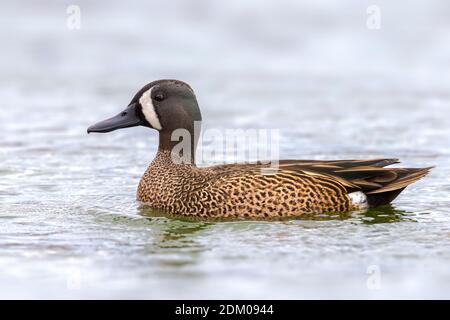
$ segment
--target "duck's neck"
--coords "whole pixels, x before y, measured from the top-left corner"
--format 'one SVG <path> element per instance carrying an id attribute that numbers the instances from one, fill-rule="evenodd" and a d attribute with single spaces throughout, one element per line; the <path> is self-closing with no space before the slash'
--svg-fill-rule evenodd
<path id="1" fill-rule="evenodd" d="M 170 162 L 175 165 L 195 165 L 195 154 L 197 143 L 197 139 L 195 135 L 189 130 L 181 130 L 180 132 L 166 131 L 161 131 L 159 134 L 159 145 L 157 154 L 155 158 L 159 158 L 163 157 L 166 158 L 170 157 Z M 165 159 L 166 161 L 169 159 Z"/>

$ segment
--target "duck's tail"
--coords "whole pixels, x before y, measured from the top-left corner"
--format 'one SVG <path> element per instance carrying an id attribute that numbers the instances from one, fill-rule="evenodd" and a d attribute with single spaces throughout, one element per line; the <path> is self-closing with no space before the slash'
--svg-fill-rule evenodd
<path id="1" fill-rule="evenodd" d="M 409 185 L 419 180 L 429 173 L 429 171 L 434 167 L 429 167 L 425 168 L 398 168 L 392 169 L 397 175 L 397 179 L 395 179 L 386 184 L 381 188 L 365 192 L 370 207 L 374 207 L 387 204 L 391 202 Z"/>

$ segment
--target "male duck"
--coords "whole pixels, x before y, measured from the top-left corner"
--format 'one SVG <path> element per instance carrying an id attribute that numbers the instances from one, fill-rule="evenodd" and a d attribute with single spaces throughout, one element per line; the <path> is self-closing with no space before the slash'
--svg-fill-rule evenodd
<path id="1" fill-rule="evenodd" d="M 278 170 L 272 174 L 265 174 L 261 169 L 269 165 L 260 163 L 248 164 L 231 164 L 200 168 L 196 166 L 194 158 L 196 143 L 195 137 L 191 141 L 192 154 L 188 160 L 179 158 L 172 150 L 178 142 L 171 139 L 172 132 L 177 129 L 186 129 L 193 137 L 195 121 L 201 121 L 201 114 L 194 92 L 188 84 L 177 80 L 160 80 L 149 83 L 138 92 L 124 111 L 109 119 L 100 122 L 88 128 L 88 132 L 109 132 L 117 129 L 138 126 L 145 126 L 159 131 L 159 147 L 155 158 L 151 163 L 140 181 L 137 192 L 137 199 L 166 213 L 205 218 L 233 217 L 254 218 L 292 217 L 308 214 L 331 212 L 344 212 L 386 204 L 392 201 L 405 187 L 426 175 L 431 168 L 383 168 L 389 165 L 398 163 L 397 159 L 350 160 L 325 161 L 309 160 L 280 160 Z"/>

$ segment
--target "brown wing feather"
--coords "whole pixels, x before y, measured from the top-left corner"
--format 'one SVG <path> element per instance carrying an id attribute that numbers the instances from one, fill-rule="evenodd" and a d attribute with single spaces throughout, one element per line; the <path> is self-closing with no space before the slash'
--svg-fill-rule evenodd
<path id="1" fill-rule="evenodd" d="M 367 194 L 381 193 L 405 188 L 408 185 L 417 181 L 426 175 L 432 168 L 392 168 L 372 167 L 367 165 L 361 166 L 348 167 L 344 169 L 326 168 L 314 165 L 310 166 L 300 165 L 295 165 L 297 166 L 288 168 L 292 170 L 300 170 L 308 172 L 315 172 L 325 174 L 334 178 L 347 187 L 348 191 L 351 192 L 358 190 L 362 191 Z M 288 166 L 283 168 L 287 170 Z"/>
<path id="2" fill-rule="evenodd" d="M 382 188 L 377 189 L 367 192 L 367 194 L 374 194 L 387 192 L 402 189 L 411 184 L 417 181 L 422 178 L 429 173 L 429 171 L 434 167 L 428 167 L 426 168 L 405 168 L 399 169 L 398 178 L 388 183 L 384 184 Z"/>

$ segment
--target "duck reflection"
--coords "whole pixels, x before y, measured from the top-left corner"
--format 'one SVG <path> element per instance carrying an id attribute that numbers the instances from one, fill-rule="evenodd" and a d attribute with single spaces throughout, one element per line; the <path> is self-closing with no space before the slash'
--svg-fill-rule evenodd
<path id="1" fill-rule="evenodd" d="M 305 216 L 296 220 L 311 220 L 318 221 L 341 220 L 348 220 L 357 221 L 364 224 L 368 224 L 391 223 L 405 221 L 416 221 L 411 217 L 411 213 L 401 210 L 396 209 L 393 205 L 389 204 L 370 209 L 362 210 L 340 213 L 331 213 L 316 215 Z"/>
<path id="2" fill-rule="evenodd" d="M 282 218 L 276 219 L 273 221 L 300 220 L 328 221 L 331 220 L 357 220 L 364 224 L 370 224 L 389 223 L 405 221 L 416 221 L 411 217 L 412 213 L 402 210 L 397 209 L 391 204 L 375 207 L 374 208 L 363 210 L 344 212 L 334 212 L 322 214 L 306 215 L 294 219 L 290 218 Z M 204 229 L 213 224 L 220 221 L 230 221 L 225 219 L 201 220 L 197 218 L 192 218 L 173 216 L 172 217 L 174 224 L 169 224 L 170 227 L 167 232 L 168 239 L 175 240 L 197 232 Z M 165 213 L 156 211 L 146 206 L 140 208 L 141 215 L 149 217 L 169 217 Z M 243 221 L 247 221 L 250 219 L 242 220 Z M 267 221 L 266 217 L 263 221 Z M 255 219 L 250 220 L 255 221 Z"/>
<path id="3" fill-rule="evenodd" d="M 145 251 L 152 256 L 159 265 L 166 271 L 170 268 L 180 269 L 180 272 L 190 272 L 183 268 L 200 262 L 202 252 L 206 250 L 205 246 L 198 238 L 198 234 L 202 231 L 207 229 L 213 224 L 208 222 L 182 218 L 178 217 L 170 217 L 147 206 L 143 205 L 138 208 L 138 213 L 152 223 L 152 229 L 154 237 L 152 242 L 145 246 Z"/>
<path id="4" fill-rule="evenodd" d="M 162 212 L 153 209 L 147 206 L 143 205 L 138 208 L 138 213 L 144 217 L 151 221 L 157 219 L 161 223 L 157 223 L 162 226 L 161 231 L 161 240 L 160 245 L 166 248 L 184 246 L 189 243 L 193 242 L 192 236 L 196 235 L 199 232 L 208 228 L 212 223 L 208 221 L 204 221 L 197 219 L 188 218 L 179 216 L 169 216 Z"/>
<path id="5" fill-rule="evenodd" d="M 392 205 L 388 205 L 380 206 L 357 214 L 356 217 L 359 218 L 362 223 L 367 224 L 392 223 L 404 221 L 415 221 L 411 216 L 409 212 L 397 209 Z"/>

